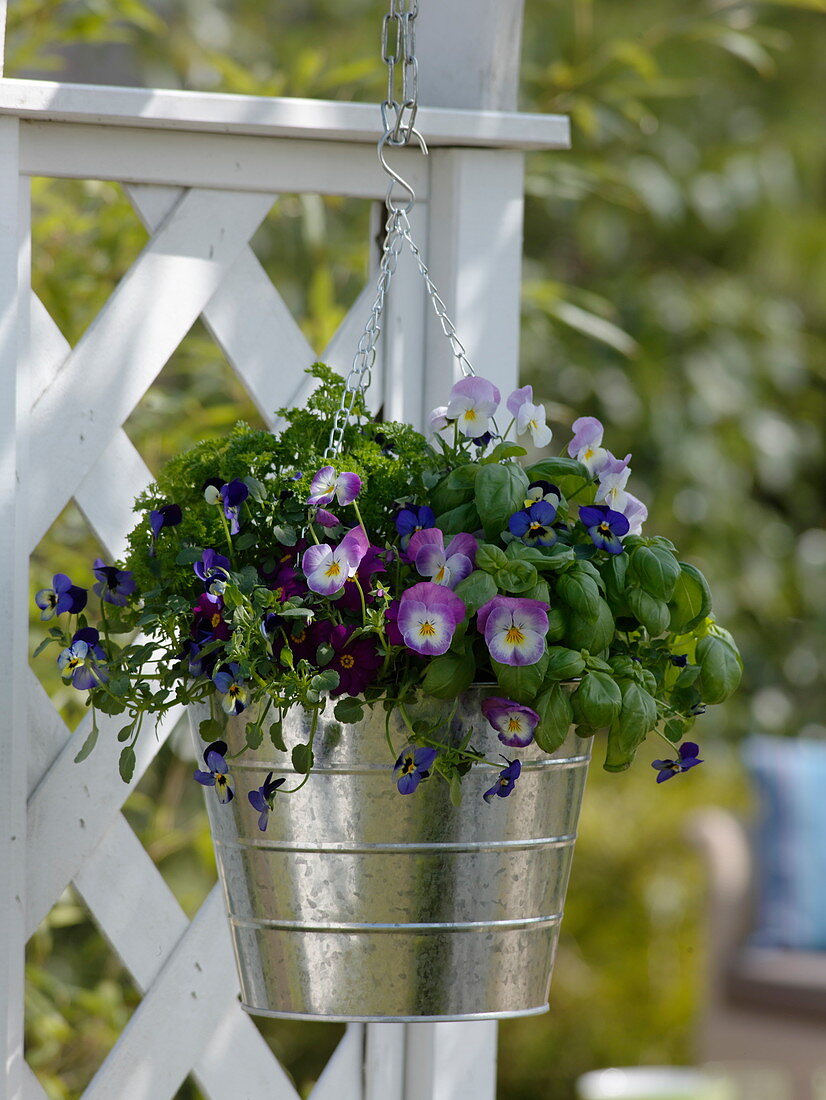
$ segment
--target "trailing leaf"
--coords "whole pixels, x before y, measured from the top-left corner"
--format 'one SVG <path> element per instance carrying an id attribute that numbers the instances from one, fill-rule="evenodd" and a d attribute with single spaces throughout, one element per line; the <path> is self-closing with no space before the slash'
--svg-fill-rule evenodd
<path id="1" fill-rule="evenodd" d="M 548 664 L 549 656 L 547 652 L 542 655 L 539 661 L 532 665 L 518 666 L 507 665 L 492 660 L 491 663 L 500 688 L 504 696 L 515 701 L 529 706 L 542 686 Z"/>
<path id="2" fill-rule="evenodd" d="M 709 634 L 697 643 L 697 661 L 700 667 L 699 688 L 703 701 L 710 704 L 721 703 L 731 696 L 739 684 L 742 674 L 742 661 L 737 651 L 723 638 Z"/>
<path id="3" fill-rule="evenodd" d="M 573 711 L 569 692 L 557 682 L 542 692 L 536 702 L 535 708 L 540 717 L 540 721 L 534 731 L 534 738 L 539 748 L 548 753 L 553 753 L 563 744 L 574 721 Z"/>
<path id="4" fill-rule="evenodd" d="M 575 719 L 578 725 L 595 730 L 610 726 L 619 713 L 622 705 L 622 696 L 619 686 L 607 672 L 587 671 L 583 677 L 578 687 L 573 693 L 571 698 Z"/>

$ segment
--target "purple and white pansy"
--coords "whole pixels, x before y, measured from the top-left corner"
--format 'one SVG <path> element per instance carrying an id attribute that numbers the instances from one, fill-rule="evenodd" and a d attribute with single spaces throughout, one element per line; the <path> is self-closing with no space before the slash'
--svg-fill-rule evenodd
<path id="1" fill-rule="evenodd" d="M 490 696 L 483 701 L 481 709 L 487 720 L 497 732 L 500 741 L 511 747 L 525 747 L 533 741 L 534 731 L 540 720 L 539 714 L 532 708 L 502 697 Z"/>
<path id="2" fill-rule="evenodd" d="M 415 532 L 411 537 L 407 549 L 408 558 L 413 562 L 419 574 L 429 578 L 435 583 L 454 589 L 458 583 L 472 572 L 478 545 L 477 541 L 472 535 L 460 533 L 454 537 L 445 549 L 443 532 L 436 527 Z"/>
<path id="3" fill-rule="evenodd" d="M 553 433 L 546 423 L 546 412 L 543 406 L 534 403 L 532 386 L 527 385 L 514 391 L 507 399 L 507 408 L 514 419 L 517 437 L 530 432 L 533 444 L 538 449 L 546 446 L 550 443 Z"/>
<path id="4" fill-rule="evenodd" d="M 346 506 L 356 500 L 362 488 L 362 480 L 358 475 L 352 472 L 344 472 L 338 473 L 332 465 L 326 465 L 318 470 L 311 481 L 308 503 L 313 506 L 322 506 L 328 504 L 335 498 L 341 506 Z"/>
<path id="5" fill-rule="evenodd" d="M 449 648 L 457 627 L 465 619 L 466 609 L 464 602 L 446 586 L 430 582 L 421 582 L 406 590 L 401 597 L 398 611 L 397 626 L 408 648 L 423 656 L 438 656 L 445 653 Z"/>
<path id="6" fill-rule="evenodd" d="M 596 417 L 579 417 L 572 425 L 574 435 L 568 446 L 568 455 L 582 464 L 592 476 L 596 475 L 609 458 L 609 453 L 602 445 L 604 430 L 602 423 Z"/>
<path id="7" fill-rule="evenodd" d="M 548 630 L 548 604 L 535 599 L 497 595 L 479 609 L 477 616 L 478 629 L 484 636 L 491 657 L 500 663 L 512 666 L 534 665 L 542 657 L 546 647 L 545 637 Z"/>
<path id="8" fill-rule="evenodd" d="M 452 388 L 444 416 L 446 420 L 456 422 L 459 432 L 465 437 L 474 439 L 483 435 L 488 431 L 490 421 L 500 404 L 500 392 L 494 384 L 477 376 L 462 378 Z"/>
<path id="9" fill-rule="evenodd" d="M 334 547 L 327 544 L 317 544 L 309 547 L 304 553 L 302 559 L 302 567 L 310 590 L 319 594 L 328 596 L 338 592 L 349 578 L 355 575 L 362 560 L 368 551 L 370 545 L 366 534 L 360 525 L 349 530 L 339 544 Z"/>
<path id="10" fill-rule="evenodd" d="M 234 779 L 230 773 L 226 759 L 227 745 L 224 741 L 219 740 L 210 744 L 204 751 L 203 756 L 207 770 L 195 770 L 194 779 L 202 785 L 214 787 L 218 800 L 222 803 L 229 803 L 234 798 Z"/>

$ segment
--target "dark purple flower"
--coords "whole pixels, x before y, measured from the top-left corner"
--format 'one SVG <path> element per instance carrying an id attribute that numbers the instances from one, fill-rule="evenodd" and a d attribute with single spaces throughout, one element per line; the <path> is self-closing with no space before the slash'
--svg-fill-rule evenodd
<path id="1" fill-rule="evenodd" d="M 193 570 L 198 578 L 208 586 L 217 581 L 222 583 L 227 580 L 231 564 L 229 559 L 212 549 L 204 549 L 201 560 L 193 563 Z"/>
<path id="2" fill-rule="evenodd" d="M 492 787 L 483 794 L 484 801 L 490 803 L 494 797 L 506 798 L 510 795 L 521 772 L 521 763 L 518 759 L 508 762 L 508 766 L 500 771 L 498 778 Z"/>
<path id="3" fill-rule="evenodd" d="M 385 611 L 385 626 L 388 642 L 392 645 L 405 645 L 404 639 L 398 626 L 398 617 L 400 604 L 400 600 L 392 600 Z"/>
<path id="4" fill-rule="evenodd" d="M 620 539 L 629 532 L 629 520 L 622 513 L 612 510 L 606 505 L 595 505 L 580 507 L 579 512 L 580 519 L 588 531 L 594 545 L 612 554 L 622 553 L 624 548 Z"/>
<path id="5" fill-rule="evenodd" d="M 150 556 L 155 556 L 155 544 L 160 531 L 167 527 L 177 526 L 182 520 L 182 512 L 180 506 L 174 503 L 162 506 L 158 509 L 150 511 L 149 518 L 151 533 L 151 543 L 149 552 Z"/>
<path id="6" fill-rule="evenodd" d="M 53 585 L 51 589 L 45 588 L 38 591 L 35 596 L 36 605 L 41 609 L 40 620 L 46 621 L 59 614 L 67 611 L 71 614 L 76 614 L 84 608 L 87 602 L 88 595 L 87 590 L 74 585 L 67 575 L 60 573 L 53 576 Z"/>
<path id="7" fill-rule="evenodd" d="M 240 479 L 234 479 L 228 483 L 222 484 L 215 479 L 210 479 L 204 490 L 204 497 L 208 504 L 221 504 L 226 519 L 230 521 L 230 534 L 237 534 L 240 530 L 238 519 L 241 505 L 249 498 L 249 488 L 245 482 Z"/>
<path id="8" fill-rule="evenodd" d="M 671 664 L 677 667 L 685 667 L 687 664 L 687 655 L 669 654 L 669 660 Z"/>
<path id="9" fill-rule="evenodd" d="M 402 550 L 406 550 L 409 541 L 412 534 L 418 531 L 435 527 L 435 514 L 429 506 L 419 506 L 408 504 L 401 508 L 398 512 L 395 519 L 396 528 L 401 538 L 400 543 Z"/>
<path id="10" fill-rule="evenodd" d="M 411 536 L 407 549 L 408 558 L 413 562 L 420 575 L 427 577 L 437 584 L 446 586 L 452 589 L 472 572 L 478 545 L 477 540 L 471 535 L 464 533 L 457 534 L 445 549 L 443 532 L 437 528 L 416 532 Z"/>
<path id="11" fill-rule="evenodd" d="M 377 649 L 375 642 L 368 637 L 362 636 L 352 639 L 356 626 L 334 625 L 329 633 L 327 642 L 334 650 L 333 656 L 325 668 L 339 673 L 339 685 L 329 692 L 332 698 L 345 694 L 354 696 L 362 694 L 375 678 L 382 663 L 382 658 Z"/>
<path id="12" fill-rule="evenodd" d="M 263 784 L 256 790 L 248 793 L 248 799 L 253 808 L 259 812 L 258 826 L 261 831 L 266 831 L 269 814 L 272 808 L 274 796 L 278 788 L 286 782 L 286 777 L 281 777 L 273 781 L 271 772 L 269 772 Z"/>
<path id="13" fill-rule="evenodd" d="M 296 661 L 306 660 L 315 667 L 319 667 L 317 653 L 320 646 L 329 644 L 332 623 L 326 620 L 321 620 L 308 625 L 301 626 L 290 635 L 290 644 Z"/>
<path id="14" fill-rule="evenodd" d="M 227 746 L 225 742 L 220 740 L 212 743 L 205 749 L 203 755 L 207 771 L 196 770 L 194 774 L 195 780 L 205 786 L 211 786 L 215 788 L 218 799 L 221 803 L 228 803 L 234 796 L 234 780 L 229 771 L 226 759 Z"/>
<path id="15" fill-rule="evenodd" d="M 698 744 L 691 742 L 683 742 L 678 749 L 678 759 L 666 760 L 659 759 L 652 762 L 652 767 L 658 770 L 657 783 L 663 782 L 671 778 L 678 773 L 685 772 L 703 762 L 698 756 L 700 750 Z"/>
<path id="16" fill-rule="evenodd" d="M 241 678 L 239 664 L 232 662 L 213 674 L 212 679 L 217 689 L 223 696 L 221 703 L 223 709 L 227 714 L 238 715 L 245 709 L 248 699 L 248 692 L 245 681 Z"/>
<path id="17" fill-rule="evenodd" d="M 98 558 L 94 561 L 93 571 L 99 582 L 92 587 L 94 591 L 104 601 L 117 606 L 125 606 L 127 602 L 127 597 L 135 591 L 136 585 L 131 572 L 118 569 L 113 566 L 106 566 L 102 560 Z"/>
<path id="18" fill-rule="evenodd" d="M 437 755 L 437 749 L 429 747 L 415 747 L 409 744 L 399 756 L 394 766 L 393 773 L 397 781 L 397 788 L 401 794 L 412 794 L 416 789 L 422 780 L 429 777 L 431 767 Z"/>
<path id="19" fill-rule="evenodd" d="M 510 532 L 522 540 L 527 546 L 550 546 L 556 541 L 557 535 L 552 526 L 556 516 L 556 507 L 543 500 L 539 500 L 527 508 L 515 513 L 510 517 L 508 525 Z"/>
<path id="20" fill-rule="evenodd" d="M 179 658 L 182 662 L 186 662 L 189 673 L 193 676 L 199 676 L 205 671 L 206 665 L 210 663 L 201 657 L 201 653 L 202 645 L 192 638 L 188 638 L 184 640 L 181 652 Z M 213 655 L 212 660 L 213 666 L 217 655 Z"/>
<path id="21" fill-rule="evenodd" d="M 500 741 L 511 747 L 526 747 L 533 739 L 534 731 L 540 720 L 539 714 L 531 708 L 508 699 L 492 696 L 482 702 L 481 709 L 487 720 L 497 732 Z"/>
<path id="22" fill-rule="evenodd" d="M 223 617 L 224 600 L 220 595 L 209 593 L 204 593 L 192 608 L 194 618 L 191 634 L 203 644 L 214 639 L 227 640 L 230 636 L 230 629 Z"/>
<path id="23" fill-rule="evenodd" d="M 493 435 L 490 431 L 486 431 L 480 436 L 473 438 L 471 442 L 481 449 L 485 448 L 493 439 Z"/>

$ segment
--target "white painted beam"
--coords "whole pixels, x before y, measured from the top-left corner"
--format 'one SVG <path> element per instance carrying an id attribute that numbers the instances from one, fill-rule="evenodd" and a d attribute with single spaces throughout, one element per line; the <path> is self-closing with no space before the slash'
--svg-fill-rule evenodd
<path id="1" fill-rule="evenodd" d="M 375 104 L 292 98 L 277 98 L 170 90 L 128 88 L 0 78 L 0 112 L 30 119 L 135 127 L 320 140 L 337 142 L 374 143 L 380 128 L 379 109 Z M 565 116 L 518 113 L 514 111 L 468 110 L 439 107 L 422 107 L 416 124 L 432 146 L 478 146 L 518 149 L 548 149 L 569 147 L 569 123 Z M 479 0 L 465 0 L 469 9 Z"/>

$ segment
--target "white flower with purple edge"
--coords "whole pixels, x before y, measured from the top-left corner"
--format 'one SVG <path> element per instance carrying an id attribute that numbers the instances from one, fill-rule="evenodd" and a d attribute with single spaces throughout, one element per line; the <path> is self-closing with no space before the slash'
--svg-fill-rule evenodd
<path id="1" fill-rule="evenodd" d="M 407 647 L 417 653 L 427 656 L 440 656 L 448 650 L 457 627 L 465 618 L 466 610 L 464 602 L 447 587 L 431 582 L 420 582 L 404 592 L 399 603 L 397 625 Z"/>
<path id="2" fill-rule="evenodd" d="M 358 526 L 349 530 L 337 547 L 333 547 L 328 544 L 319 544 L 311 546 L 304 552 L 302 559 L 302 568 L 306 578 L 308 587 L 313 591 L 322 595 L 331 595 L 339 591 L 350 577 L 354 576 L 369 547 L 369 541 L 362 527 Z"/>
<path id="3" fill-rule="evenodd" d="M 434 435 L 448 427 L 450 422 L 447 416 L 448 406 L 440 406 L 433 409 L 429 415 L 428 420 L 428 426 L 430 433 Z"/>
<path id="4" fill-rule="evenodd" d="M 469 438 L 476 438 L 483 435 L 488 431 L 489 421 L 495 413 L 500 401 L 500 390 L 488 380 L 475 376 L 460 379 L 452 388 L 444 416 L 449 420 L 456 420 L 460 433 Z"/>
<path id="5" fill-rule="evenodd" d="M 420 575 L 430 578 L 434 583 L 454 589 L 458 583 L 472 572 L 478 545 L 477 540 L 471 535 L 463 533 L 456 535 L 445 550 L 443 533 L 438 527 L 415 532 L 411 537 L 407 549 L 407 555 L 414 564 Z"/>
<path id="6" fill-rule="evenodd" d="M 595 503 L 603 503 L 613 510 L 619 512 L 623 512 L 628 499 L 628 495 L 625 488 L 631 473 L 630 464 L 631 454 L 626 455 L 624 459 L 619 459 L 607 451 L 607 458 L 598 472 L 599 484 L 595 499 Z"/>
<path id="7" fill-rule="evenodd" d="M 482 702 L 481 709 L 487 720 L 497 732 L 500 741 L 511 747 L 526 747 L 533 739 L 534 731 L 540 720 L 539 714 L 531 708 L 505 698 L 492 696 Z"/>
<path id="8" fill-rule="evenodd" d="M 592 476 L 598 473 L 609 457 L 609 453 L 602 445 L 604 430 L 602 423 L 595 417 L 581 417 L 574 421 L 572 427 L 574 435 L 568 446 L 568 455 L 582 464 Z"/>
<path id="9" fill-rule="evenodd" d="M 629 523 L 629 529 L 628 534 L 636 536 L 640 535 L 642 531 L 642 526 L 648 517 L 648 510 L 646 505 L 631 493 L 625 492 L 626 499 L 624 507 L 622 511 Z"/>
<path id="10" fill-rule="evenodd" d="M 533 403 L 533 393 L 531 384 L 514 391 L 507 399 L 507 407 L 515 421 L 517 436 L 530 432 L 534 446 L 538 448 L 545 447 L 550 443 L 553 433 L 546 423 L 546 412 L 543 406 Z"/>
<path id="11" fill-rule="evenodd" d="M 358 497 L 362 487 L 362 480 L 358 475 L 352 472 L 343 472 L 339 474 L 331 464 L 318 469 L 311 482 L 308 504 L 316 506 L 322 506 L 332 501 L 334 496 L 342 507 L 351 503 Z"/>
<path id="12" fill-rule="evenodd" d="M 548 629 L 548 604 L 531 598 L 508 597 L 497 595 L 479 609 L 477 616 L 477 627 L 484 636 L 491 657 L 500 663 L 513 666 L 531 665 L 539 661 L 545 651 L 545 639 Z"/>

